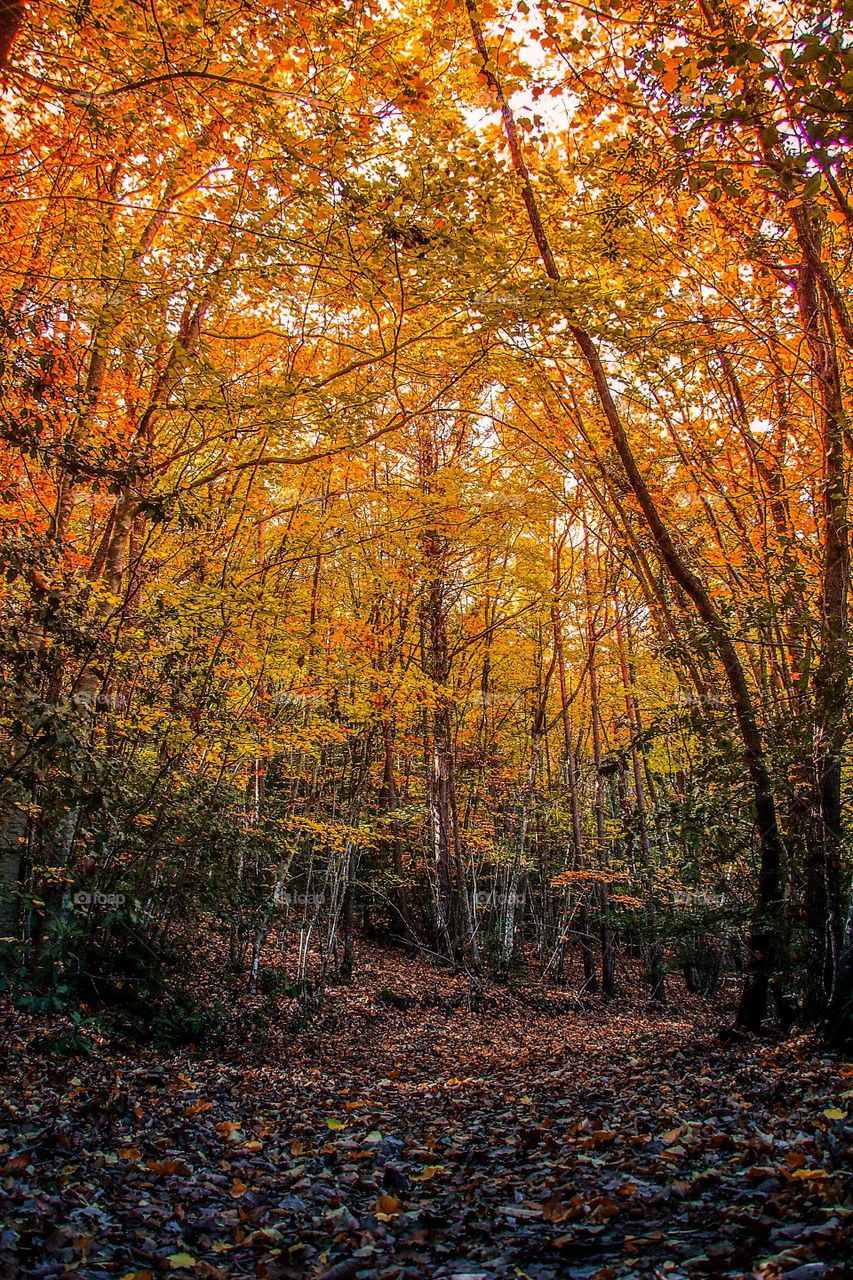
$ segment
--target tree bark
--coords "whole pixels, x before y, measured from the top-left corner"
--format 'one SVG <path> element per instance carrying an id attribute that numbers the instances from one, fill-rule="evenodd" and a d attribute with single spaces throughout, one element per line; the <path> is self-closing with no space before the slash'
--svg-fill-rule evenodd
<path id="1" fill-rule="evenodd" d="M 634 693 L 633 664 L 629 648 L 631 639 L 630 624 L 628 618 L 623 629 L 618 599 L 614 596 L 614 605 L 616 612 L 616 636 L 625 701 L 627 722 L 631 740 L 630 745 L 635 801 L 645 888 L 647 921 L 650 933 L 649 946 L 649 974 L 650 996 L 653 1003 L 663 1005 L 667 1003 L 662 945 L 658 930 L 653 860 L 649 835 L 647 810 L 640 752 L 638 745 L 642 727 Z"/>
<path id="2" fill-rule="evenodd" d="M 573 871 L 583 871 L 586 862 L 578 791 L 577 767 L 572 728 L 569 712 L 561 615 L 555 600 L 551 607 L 551 613 L 560 692 L 561 719 L 563 731 L 566 779 L 568 788 L 574 848 Z M 597 991 L 597 977 L 592 937 L 590 929 L 589 912 L 585 897 L 581 892 L 578 911 L 581 957 L 584 977 L 582 993 L 593 994 Z M 559 584 L 559 557 L 555 573 Z"/>
<path id="3" fill-rule="evenodd" d="M 606 1000 L 615 997 L 615 966 L 609 917 L 609 886 L 605 878 L 609 861 L 605 819 L 605 790 L 602 769 L 602 746 L 598 675 L 596 657 L 598 639 L 592 613 L 592 597 L 588 548 L 588 530 L 584 530 L 584 577 L 586 589 L 589 696 L 592 727 L 594 777 L 594 809 L 595 813 L 598 867 L 602 876 L 597 893 L 600 915 L 599 931 L 601 950 L 602 993 Z"/>
<path id="4" fill-rule="evenodd" d="M 4 72 L 9 62 L 10 55 L 15 41 L 22 25 L 26 9 L 24 0 L 0 0 L 0 73 Z"/>

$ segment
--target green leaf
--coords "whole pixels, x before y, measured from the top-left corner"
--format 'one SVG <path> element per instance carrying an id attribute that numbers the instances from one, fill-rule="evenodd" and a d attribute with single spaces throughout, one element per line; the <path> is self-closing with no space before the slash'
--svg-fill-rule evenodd
<path id="1" fill-rule="evenodd" d="M 179 1252 L 168 1256 L 167 1260 L 169 1265 L 170 1269 L 175 1270 L 196 1267 L 196 1259 L 191 1255 L 185 1252 Z"/>

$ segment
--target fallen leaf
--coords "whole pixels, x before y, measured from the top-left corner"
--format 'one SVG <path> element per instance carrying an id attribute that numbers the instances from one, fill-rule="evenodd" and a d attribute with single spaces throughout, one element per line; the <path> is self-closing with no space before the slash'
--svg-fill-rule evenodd
<path id="1" fill-rule="evenodd" d="M 381 1219 L 395 1216 L 403 1212 L 405 1207 L 402 1202 L 394 1196 L 383 1194 L 378 1197 L 375 1206 L 376 1216 Z"/>
<path id="2" fill-rule="evenodd" d="M 194 1268 L 196 1265 L 196 1260 L 191 1254 L 184 1252 L 178 1252 L 168 1256 L 167 1261 L 170 1269 L 175 1270 L 189 1268 Z"/>

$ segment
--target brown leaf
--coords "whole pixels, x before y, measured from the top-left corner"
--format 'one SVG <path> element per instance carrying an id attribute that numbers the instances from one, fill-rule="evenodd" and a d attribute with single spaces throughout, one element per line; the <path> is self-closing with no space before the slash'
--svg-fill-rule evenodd
<path id="1" fill-rule="evenodd" d="M 542 1215 L 545 1221 L 557 1224 L 566 1220 L 570 1215 L 570 1211 L 566 1208 L 558 1194 L 555 1193 L 542 1202 Z"/>
<path id="2" fill-rule="evenodd" d="M 186 1113 L 190 1117 L 213 1109 L 213 1103 L 200 1099 L 193 1103 L 187 1108 Z"/>
<path id="3" fill-rule="evenodd" d="M 404 1211 L 404 1205 L 397 1197 L 387 1194 L 383 1194 L 378 1197 L 375 1206 L 375 1211 L 378 1216 L 392 1217 L 397 1215 Z"/>
<path id="4" fill-rule="evenodd" d="M 184 1160 L 179 1158 L 170 1158 L 161 1160 L 155 1159 L 149 1159 L 146 1163 L 146 1168 L 152 1172 L 166 1176 L 170 1176 L 176 1174 L 183 1176 L 189 1176 L 190 1170 Z"/>

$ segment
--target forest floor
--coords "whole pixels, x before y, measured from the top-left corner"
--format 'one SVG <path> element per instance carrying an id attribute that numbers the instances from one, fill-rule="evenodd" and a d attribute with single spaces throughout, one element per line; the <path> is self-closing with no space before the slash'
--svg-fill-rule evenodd
<path id="1" fill-rule="evenodd" d="M 651 1014 L 641 1003 L 573 1009 L 565 994 L 488 988 L 477 1011 L 467 1008 L 465 978 L 437 977 L 432 968 L 372 948 L 351 985 L 331 990 L 321 1012 L 300 1030 L 280 1024 L 258 1049 L 249 1020 L 217 1057 L 99 1043 L 87 1055 L 60 1057 L 20 1020 L 7 1031 L 5 1095 L 0 1113 L 0 1275 L 42 1277 L 243 1277 L 339 1280 L 472 1280 L 723 1276 L 799 1280 L 853 1276 L 853 1068 L 807 1041 L 730 1043 L 719 1036 L 721 1008 L 675 992 L 673 1008 Z"/>

